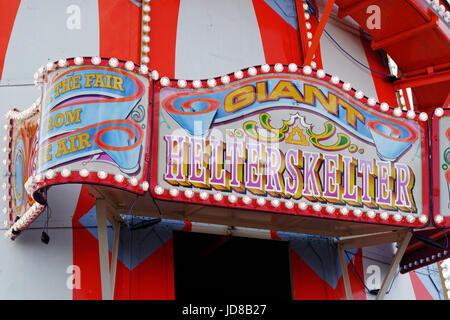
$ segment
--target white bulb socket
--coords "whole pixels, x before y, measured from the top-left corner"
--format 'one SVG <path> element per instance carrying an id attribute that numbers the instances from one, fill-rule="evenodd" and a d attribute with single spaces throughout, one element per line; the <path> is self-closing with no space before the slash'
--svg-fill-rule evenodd
<path id="1" fill-rule="evenodd" d="M 192 84 L 195 89 L 198 89 L 202 87 L 202 81 L 200 80 L 193 80 Z"/>
<path id="2" fill-rule="evenodd" d="M 274 71 L 278 73 L 283 71 L 284 68 L 282 64 L 280 63 L 276 63 L 274 66 Z"/>
<path id="3" fill-rule="evenodd" d="M 228 84 L 230 81 L 230 77 L 227 75 L 225 75 L 221 77 L 221 80 L 222 84 Z"/>
<path id="4" fill-rule="evenodd" d="M 98 171 L 97 174 L 98 178 L 103 180 L 104 179 L 108 178 L 107 177 L 107 173 L 104 171 Z"/>
<path id="5" fill-rule="evenodd" d="M 384 102 L 380 104 L 380 110 L 383 112 L 387 112 L 389 109 L 390 108 L 388 104 Z"/>
<path id="6" fill-rule="evenodd" d="M 114 177 L 114 180 L 119 183 L 122 183 L 124 180 L 124 176 L 120 174 L 116 174 Z"/>
<path id="7" fill-rule="evenodd" d="M 185 88 L 187 85 L 187 81 L 183 80 L 184 79 L 179 79 L 177 82 L 178 87 L 181 88 Z"/>
<path id="8" fill-rule="evenodd" d="M 135 65 L 134 64 L 132 61 L 127 61 L 125 64 L 125 69 L 129 71 L 135 70 L 134 69 Z"/>
<path id="9" fill-rule="evenodd" d="M 421 112 L 419 116 L 419 120 L 424 122 L 428 120 L 428 116 L 427 113 L 423 112 Z"/>
<path id="10" fill-rule="evenodd" d="M 234 75 L 235 79 L 242 79 L 244 75 L 244 73 L 240 70 L 235 72 L 234 71 Z"/>
<path id="11" fill-rule="evenodd" d="M 298 203 L 298 208 L 301 210 L 306 210 L 308 206 L 306 202 L 301 201 L 301 202 Z"/>
<path id="12" fill-rule="evenodd" d="M 164 188 L 162 188 L 162 187 L 158 185 L 159 186 L 155 186 L 154 190 L 157 195 L 162 195 L 164 192 Z"/>
<path id="13" fill-rule="evenodd" d="M 324 78 L 326 75 L 325 71 L 321 69 L 317 70 L 317 77 L 320 79 Z"/>
<path id="14" fill-rule="evenodd" d="M 398 117 L 402 116 L 403 112 L 401 108 L 399 107 L 395 108 L 393 111 L 393 115 L 397 117 Z"/>
<path id="15" fill-rule="evenodd" d="M 286 208 L 289 209 L 293 209 L 294 207 L 294 202 L 289 200 L 284 203 Z"/>
<path id="16" fill-rule="evenodd" d="M 214 197 L 214 200 L 218 201 L 222 201 L 223 199 L 223 197 L 222 193 L 215 193 L 213 197 Z"/>
<path id="17" fill-rule="evenodd" d="M 263 73 L 267 73 L 270 72 L 270 65 L 266 64 L 261 66 L 261 70 Z"/>
<path id="18" fill-rule="evenodd" d="M 228 200 L 229 202 L 234 204 L 235 203 L 236 203 L 238 199 L 236 195 L 232 194 L 228 196 Z"/>
<path id="19" fill-rule="evenodd" d="M 210 88 L 214 88 L 217 84 L 216 80 L 214 79 L 208 79 L 207 82 L 208 87 Z"/>
<path id="20" fill-rule="evenodd" d="M 91 63 L 94 65 L 99 65 L 101 62 L 101 58 L 97 56 L 91 58 Z"/>
<path id="21" fill-rule="evenodd" d="M 308 75 L 310 75 L 312 72 L 312 68 L 309 66 L 304 66 L 303 69 L 303 74 Z"/>
<path id="22" fill-rule="evenodd" d="M 194 196 L 194 192 L 190 189 L 186 189 L 184 192 L 185 197 L 189 199 L 190 199 Z"/>
<path id="23" fill-rule="evenodd" d="M 170 83 L 170 79 L 166 77 L 162 77 L 160 80 L 160 84 L 165 87 L 169 85 Z"/>
<path id="24" fill-rule="evenodd" d="M 250 67 L 247 71 L 248 75 L 251 76 L 256 76 L 257 74 L 257 69 L 254 67 Z"/>
<path id="25" fill-rule="evenodd" d="M 274 200 L 271 200 L 271 204 L 273 208 L 274 207 L 276 208 L 280 206 L 280 200 L 276 199 L 272 199 Z"/>
<path id="26" fill-rule="evenodd" d="M 172 188 L 171 190 L 170 188 L 169 194 L 173 197 L 177 197 L 179 194 L 179 190 L 176 188 Z"/>
<path id="27" fill-rule="evenodd" d="M 261 197 L 260 196 L 257 200 L 257 204 L 260 206 L 264 206 L 266 202 L 265 198 Z"/>
<path id="28" fill-rule="evenodd" d="M 298 68 L 297 64 L 293 63 L 290 63 L 288 66 L 288 68 L 289 72 L 293 72 L 291 73 L 297 72 Z"/>

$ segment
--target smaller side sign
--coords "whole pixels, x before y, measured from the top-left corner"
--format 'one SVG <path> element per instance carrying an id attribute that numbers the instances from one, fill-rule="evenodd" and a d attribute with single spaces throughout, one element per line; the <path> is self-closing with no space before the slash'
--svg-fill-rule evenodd
<path id="1" fill-rule="evenodd" d="M 149 77 L 127 70 L 108 66 L 107 60 L 103 60 L 97 65 L 71 65 L 65 68 L 58 69 L 50 73 L 44 84 L 36 172 L 46 177 L 45 185 L 69 182 L 83 182 L 113 186 L 139 193 L 146 191 L 148 187 L 147 179 L 149 143 L 149 115 L 148 111 L 149 93 Z"/>
<path id="2" fill-rule="evenodd" d="M 433 184 L 433 221 L 435 225 L 441 227 L 445 226 L 446 227 L 450 226 L 450 109 L 444 109 L 442 115 L 434 113 L 432 119 L 432 140 Z"/>

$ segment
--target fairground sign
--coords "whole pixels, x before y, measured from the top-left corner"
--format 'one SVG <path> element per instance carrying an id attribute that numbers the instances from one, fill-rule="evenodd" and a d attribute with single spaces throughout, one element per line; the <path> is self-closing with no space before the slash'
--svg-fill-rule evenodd
<path id="1" fill-rule="evenodd" d="M 149 83 L 148 78 L 128 71 L 99 65 L 100 66 L 75 66 L 61 69 L 51 73 L 44 85 L 38 148 L 37 173 L 45 174 L 51 168 L 55 173 L 55 180 L 61 174 L 61 178 L 68 178 L 67 173 L 70 172 L 71 180 L 77 180 L 96 183 L 109 184 L 134 191 L 139 191 L 138 185 L 147 180 L 148 152 L 148 119 Z"/>
<path id="2" fill-rule="evenodd" d="M 267 73 L 245 77 L 226 76 L 212 85 L 199 82 L 191 84 L 163 79 L 154 85 L 154 105 L 151 191 L 155 197 L 162 199 L 256 210 L 386 224 L 421 226 L 427 222 L 429 211 L 427 125 L 416 116 L 393 115 L 392 108 L 380 113 L 380 105 L 369 107 L 362 103 L 369 103 L 365 97 L 355 98 L 355 90 L 342 90 L 342 83 L 330 84 L 330 76 L 324 75 L 316 78 L 295 73 Z"/>
<path id="3" fill-rule="evenodd" d="M 36 78 L 42 85 L 42 94 L 31 107 L 23 111 L 9 110 L 5 151 L 9 157 L 3 161 L 9 172 L 4 199 L 8 204 L 3 210 L 9 217 L 7 237 L 13 238 L 39 215 L 45 207 L 47 186 L 68 183 L 83 183 L 115 187 L 115 191 L 127 190 L 142 195 L 150 188 L 152 197 L 173 202 L 252 210 L 243 214 L 270 212 L 292 215 L 387 225 L 397 227 L 426 227 L 429 222 L 430 175 L 434 177 L 434 224 L 439 225 L 448 224 L 449 211 L 448 172 L 448 111 L 436 113 L 433 119 L 433 170 L 428 163 L 428 115 L 381 105 L 321 70 L 278 65 L 254 67 L 215 79 L 190 81 L 159 78 L 155 71 L 149 79 L 148 68 L 115 59 L 77 58 L 47 64 L 47 69 Z M 151 197 L 142 197 L 143 201 L 152 201 Z"/>

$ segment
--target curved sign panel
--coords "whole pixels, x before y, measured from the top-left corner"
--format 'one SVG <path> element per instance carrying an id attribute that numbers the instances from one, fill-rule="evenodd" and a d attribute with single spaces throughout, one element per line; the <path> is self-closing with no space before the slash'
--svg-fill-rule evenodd
<path id="1" fill-rule="evenodd" d="M 110 184 L 135 191 L 142 192 L 138 185 L 147 180 L 147 166 L 146 157 L 148 142 L 147 132 L 148 120 L 149 83 L 148 78 L 125 70 L 101 66 L 73 66 L 56 70 L 50 74 L 44 86 L 39 137 L 37 172 L 44 173 L 50 169 L 64 178 L 63 170 L 68 171 L 82 181 L 106 184 Z"/>
<path id="2" fill-rule="evenodd" d="M 13 239 L 35 219 L 44 210 L 46 203 L 45 187 L 65 183 L 87 183 L 111 186 L 141 194 L 148 190 L 148 172 L 150 137 L 149 122 L 149 111 L 150 86 L 148 76 L 137 72 L 137 66 L 114 59 L 107 60 L 96 57 L 86 61 L 79 57 L 75 59 L 63 60 L 57 64 L 49 63 L 45 72 L 36 78 L 43 83 L 42 96 L 28 109 L 22 112 L 11 110 L 6 116 L 11 119 L 7 128 L 9 133 L 4 137 L 9 146 L 4 150 L 10 154 L 6 161 L 11 173 L 6 187 L 10 192 L 4 199 L 10 203 L 3 211 L 10 216 L 6 236 Z"/>
<path id="3" fill-rule="evenodd" d="M 22 118 L 18 117 L 10 121 L 12 130 L 10 130 L 6 137 L 10 136 L 10 141 L 7 148 L 3 151 L 9 151 L 9 157 L 7 161 L 8 167 L 8 179 L 9 191 L 8 198 L 9 206 L 4 209 L 4 213 L 9 215 L 9 223 L 13 223 L 23 216 L 38 216 L 44 207 L 36 202 L 28 191 L 27 184 L 28 178 L 33 175 L 36 163 L 36 151 L 38 135 L 39 113 L 30 112 L 29 116 Z M 19 113 L 14 110 L 13 113 Z"/>
<path id="4" fill-rule="evenodd" d="M 400 115 L 394 115 L 392 109 L 379 111 L 381 106 L 355 94 L 355 90 L 343 91 L 341 83 L 331 84 L 329 75 L 314 77 L 296 73 L 267 73 L 244 77 L 227 76 L 215 82 L 220 84 L 214 87 L 210 81 L 203 84 L 176 82 L 165 79 L 155 84 L 151 193 L 157 198 L 247 209 L 403 226 L 425 226 L 429 213 L 427 125 L 414 114 L 408 118 L 400 111 Z M 371 103 L 371 108 L 363 103 Z"/>

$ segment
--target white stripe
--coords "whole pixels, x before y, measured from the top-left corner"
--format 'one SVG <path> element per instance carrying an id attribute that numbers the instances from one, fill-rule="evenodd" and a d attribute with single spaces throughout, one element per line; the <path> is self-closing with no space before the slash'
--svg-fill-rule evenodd
<path id="1" fill-rule="evenodd" d="M 341 80 L 351 83 L 353 88 L 357 90 L 361 90 L 366 96 L 378 99 L 373 79 L 370 71 L 354 61 L 333 43 L 324 32 L 320 40 L 320 46 L 323 68 L 327 73 L 338 76 Z M 335 20 L 333 17 L 337 15 L 337 6 L 335 5 L 326 25 L 325 29 L 336 41 L 343 48 L 357 60 L 368 67 L 369 65 L 359 33 L 350 32 L 354 23 L 352 19 L 347 18 L 344 20 Z M 326 0 L 318 0 L 319 11 L 323 12 Z M 316 19 L 311 15 L 311 19 Z"/>
<path id="2" fill-rule="evenodd" d="M 40 66 L 45 64 L 49 61 L 55 61 L 61 58 L 72 57 L 79 55 L 94 56 L 99 54 L 99 25 L 98 2 L 86 0 L 42 0 L 38 1 L 32 0 L 22 0 L 19 7 L 8 46 L 1 82 L 3 84 L 33 84 L 33 75 Z M 67 20 L 71 17 L 71 13 L 66 11 L 71 5 L 79 7 L 80 29 L 71 29 L 67 28 Z"/>
<path id="3" fill-rule="evenodd" d="M 394 245 L 392 244 L 387 244 L 362 248 L 362 261 L 364 272 L 361 276 L 364 280 L 366 285 L 369 289 L 380 289 L 378 288 L 373 288 L 372 284 L 378 282 L 381 288 L 381 286 L 394 256 Z M 409 274 L 403 274 L 397 273 L 392 282 L 385 297 L 385 300 L 395 300 L 399 299 L 404 300 L 414 300 L 415 296 L 411 281 Z M 377 275 L 373 272 L 374 268 L 370 266 L 378 267 L 380 271 L 380 275 L 379 279 L 374 279 Z M 375 300 L 376 296 L 366 292 L 366 300 Z"/>
<path id="4" fill-rule="evenodd" d="M 182 79 L 204 79 L 219 76 L 252 66 L 265 64 L 265 57 L 260 33 L 253 5 L 251 0 L 181 0 L 180 3 L 177 33 L 175 71 L 175 77 Z"/>

